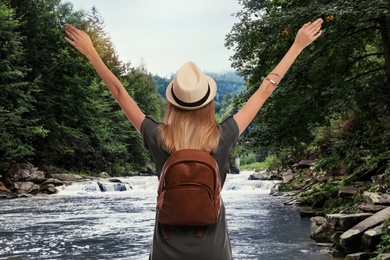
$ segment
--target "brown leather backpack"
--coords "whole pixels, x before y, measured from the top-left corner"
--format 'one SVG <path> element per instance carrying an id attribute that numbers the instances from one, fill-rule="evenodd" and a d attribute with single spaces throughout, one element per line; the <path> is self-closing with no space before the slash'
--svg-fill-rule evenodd
<path id="1" fill-rule="evenodd" d="M 178 151 L 174 150 L 164 165 L 160 177 L 158 190 L 157 207 L 159 222 L 164 225 L 181 226 L 193 226 L 202 227 L 197 235 L 201 238 L 207 225 L 215 224 L 218 218 L 221 206 L 221 188 L 220 174 L 217 163 L 213 157 L 208 153 L 203 151 L 192 149 L 184 149 Z M 168 240 L 168 235 L 167 228 L 164 228 L 164 238 Z"/>

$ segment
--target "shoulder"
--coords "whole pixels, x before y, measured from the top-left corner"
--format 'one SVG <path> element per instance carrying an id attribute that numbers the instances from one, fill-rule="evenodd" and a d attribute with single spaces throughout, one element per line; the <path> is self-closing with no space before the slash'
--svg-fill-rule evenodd
<path id="1" fill-rule="evenodd" d="M 152 148 L 157 146 L 157 136 L 158 128 L 161 124 L 160 122 L 156 120 L 153 116 L 147 115 L 141 124 L 140 132 L 144 143 L 145 148 L 149 150 Z"/>
<path id="2" fill-rule="evenodd" d="M 156 120 L 153 116 L 149 115 L 147 115 L 141 124 L 141 128 L 140 129 L 141 135 L 144 135 L 145 133 L 154 129 L 160 125 L 162 124 Z"/>
<path id="3" fill-rule="evenodd" d="M 222 133 L 222 135 L 226 135 L 226 134 L 239 137 L 239 129 L 238 125 L 233 116 L 232 117 L 231 115 L 226 117 L 219 123 Z"/>

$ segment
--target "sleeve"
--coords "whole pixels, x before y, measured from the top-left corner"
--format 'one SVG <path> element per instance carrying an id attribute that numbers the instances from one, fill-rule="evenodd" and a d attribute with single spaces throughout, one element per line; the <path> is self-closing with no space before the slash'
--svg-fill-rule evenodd
<path id="1" fill-rule="evenodd" d="M 221 121 L 220 126 L 221 127 L 222 137 L 223 141 L 229 150 L 229 151 L 235 147 L 237 143 L 239 136 L 239 128 L 233 116 L 227 116 Z"/>
<path id="2" fill-rule="evenodd" d="M 141 129 L 140 130 L 143 141 L 144 147 L 148 150 L 150 151 L 150 144 L 156 142 L 154 132 L 157 126 L 160 124 L 153 116 L 147 115 L 141 125 Z"/>

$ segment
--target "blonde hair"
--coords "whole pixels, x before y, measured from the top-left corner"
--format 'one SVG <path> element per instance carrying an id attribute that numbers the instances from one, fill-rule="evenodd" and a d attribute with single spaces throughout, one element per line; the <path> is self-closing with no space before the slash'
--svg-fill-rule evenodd
<path id="1" fill-rule="evenodd" d="M 209 152 L 216 152 L 221 134 L 221 131 L 215 119 L 215 112 L 214 101 L 211 101 L 210 103 L 200 109 L 192 110 L 184 110 L 176 107 L 168 102 L 167 108 L 165 114 L 164 124 L 159 127 L 158 136 L 158 143 L 163 149 L 170 153 L 174 146 L 176 150 L 187 149 L 197 149 Z"/>

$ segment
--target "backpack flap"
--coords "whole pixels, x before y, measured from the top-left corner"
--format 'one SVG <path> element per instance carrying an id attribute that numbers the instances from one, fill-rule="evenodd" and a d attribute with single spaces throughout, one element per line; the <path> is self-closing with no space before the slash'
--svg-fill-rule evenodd
<path id="1" fill-rule="evenodd" d="M 162 224 L 178 226 L 206 226 L 211 224 L 215 224 L 218 218 L 221 206 L 221 195 L 220 197 L 221 188 L 220 175 L 217 163 L 211 155 L 202 151 L 191 149 L 185 149 L 179 151 L 173 152 L 163 167 L 158 190 L 158 195 L 157 208 L 159 215 L 159 220 Z"/>

